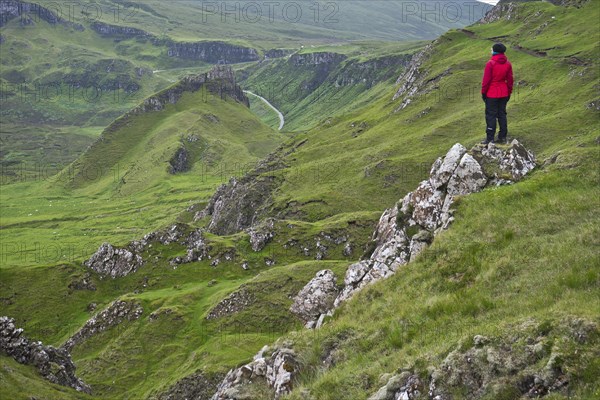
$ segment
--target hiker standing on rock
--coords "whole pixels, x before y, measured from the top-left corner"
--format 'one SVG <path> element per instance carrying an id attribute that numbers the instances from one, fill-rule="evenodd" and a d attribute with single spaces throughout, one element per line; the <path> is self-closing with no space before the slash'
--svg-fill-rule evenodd
<path id="1" fill-rule="evenodd" d="M 502 143 L 506 143 L 508 130 L 507 125 L 506 108 L 507 104 L 510 99 L 513 88 L 513 77 L 512 66 L 505 55 L 506 50 L 506 46 L 501 43 L 495 43 L 492 48 L 492 57 L 487 63 L 485 67 L 482 83 L 482 98 L 485 103 L 486 131 L 486 138 L 482 143 L 486 145 L 491 142 Z M 498 139 L 494 140 L 496 129 L 496 119 L 498 122 L 499 128 Z"/>

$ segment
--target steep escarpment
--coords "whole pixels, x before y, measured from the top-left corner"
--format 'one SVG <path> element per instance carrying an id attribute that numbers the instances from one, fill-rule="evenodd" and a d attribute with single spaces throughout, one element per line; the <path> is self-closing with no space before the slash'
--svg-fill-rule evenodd
<path id="1" fill-rule="evenodd" d="M 227 64 L 254 61 L 259 59 L 258 52 L 253 48 L 236 45 L 221 41 L 178 42 L 167 38 L 161 38 L 151 33 L 138 28 L 127 26 L 117 25 L 113 25 L 102 22 L 93 22 L 90 27 L 101 36 L 122 39 L 138 39 L 147 40 L 156 46 L 162 47 L 166 47 L 166 56 L 173 57 L 185 60 L 196 60 L 212 64 L 223 63 Z"/>
<path id="2" fill-rule="evenodd" d="M 167 43 L 169 57 L 177 57 L 182 59 L 199 60 L 209 63 L 240 63 L 244 62 L 255 61 L 259 59 L 259 55 L 255 49 L 231 44 L 223 42 L 175 42 L 171 41 Z"/>

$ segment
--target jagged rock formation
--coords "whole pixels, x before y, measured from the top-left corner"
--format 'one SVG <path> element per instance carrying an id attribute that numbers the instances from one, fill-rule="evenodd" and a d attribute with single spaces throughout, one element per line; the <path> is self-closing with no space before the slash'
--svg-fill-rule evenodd
<path id="1" fill-rule="evenodd" d="M 533 321 L 528 321 L 514 328 L 511 335 L 495 338 L 490 338 L 480 335 L 474 336 L 469 347 L 459 346 L 452 350 L 439 365 L 429 369 L 428 376 L 421 376 L 410 370 L 392 376 L 385 385 L 369 398 L 369 400 L 389 400 L 426 398 L 438 400 L 449 400 L 457 398 L 452 394 L 459 390 L 465 398 L 473 399 L 492 398 L 538 398 L 554 392 L 566 394 L 570 379 L 568 363 L 563 356 L 563 352 L 567 347 L 576 348 L 598 334 L 597 326 L 592 322 L 579 319 L 567 319 L 558 324 L 559 335 L 552 335 L 545 329 L 530 330 L 538 325 Z"/>
<path id="2" fill-rule="evenodd" d="M 292 349 L 285 347 L 278 347 L 271 349 L 266 345 L 254 358 L 252 362 L 238 368 L 230 370 L 219 386 L 217 391 L 211 398 L 211 400 L 232 400 L 246 398 L 243 393 L 244 385 L 258 379 L 262 379 L 266 381 L 267 385 L 274 390 L 274 399 L 277 400 L 283 395 L 290 392 L 292 388 L 294 378 L 299 371 L 300 365 L 295 353 Z"/>
<path id="3" fill-rule="evenodd" d="M 409 193 L 393 207 L 383 213 L 375 230 L 369 252 L 363 260 L 350 266 L 347 271 L 344 281 L 344 287 L 334 302 L 334 308 L 351 297 L 357 291 L 369 284 L 388 277 L 395 273 L 399 267 L 411 261 L 431 243 L 435 235 L 447 227 L 453 220 L 453 204 L 456 196 L 462 196 L 482 190 L 485 186 L 507 184 L 520 179 L 536 166 L 534 156 L 517 141 L 513 141 L 505 152 L 493 144 L 486 146 L 476 145 L 469 153 L 463 145 L 457 143 L 448 152 L 445 157 L 437 159 L 432 166 L 429 179 L 422 181 L 414 191 Z M 311 282 L 302 291 L 310 291 Z"/>
<path id="4" fill-rule="evenodd" d="M 176 242 L 188 248 L 184 257 L 175 257 L 170 263 L 174 265 L 186 263 L 204 259 L 208 257 L 209 247 L 205 240 L 201 230 L 197 229 L 193 229 L 188 234 L 189 227 L 184 224 L 175 224 L 168 229 L 152 232 L 144 236 L 142 239 L 133 241 L 123 248 L 116 248 L 105 242 L 92 257 L 83 263 L 84 265 L 96 272 L 102 277 L 110 276 L 112 278 L 123 277 L 135 272 L 144 264 L 142 254 L 150 248 L 152 242 L 156 242 L 166 245 Z"/>
<path id="5" fill-rule="evenodd" d="M 96 334 L 118 325 L 127 320 L 131 321 L 136 320 L 142 315 L 143 309 L 140 304 L 132 300 L 116 300 L 105 309 L 92 317 L 85 323 L 83 327 L 67 340 L 61 347 L 70 353 L 75 345 L 79 344 Z"/>
<path id="6" fill-rule="evenodd" d="M 84 262 L 85 266 L 91 269 L 103 277 L 108 276 L 112 278 L 122 277 L 134 272 L 143 265 L 143 260 L 141 256 L 126 248 L 116 248 L 108 243 L 103 243 L 97 251 L 90 259 Z"/>
<path id="7" fill-rule="evenodd" d="M 250 237 L 250 242 L 252 250 L 257 252 L 263 249 L 271 240 L 275 236 L 274 229 L 274 220 L 270 218 L 265 221 L 251 228 L 247 231 Z"/>
<path id="8" fill-rule="evenodd" d="M 179 400 L 184 399 L 205 400 L 209 400 L 216 390 L 223 378 L 223 374 L 208 374 L 200 370 L 192 374 L 183 378 L 173 385 L 166 391 L 155 398 L 158 400 Z"/>
<path id="9" fill-rule="evenodd" d="M 39 341 L 32 341 L 23 335 L 23 329 L 14 327 L 14 319 L 4 316 L 0 317 L 0 351 L 20 363 L 35 366 L 41 375 L 46 379 L 53 383 L 71 387 L 80 392 L 91 393 L 91 388 L 84 382 L 75 375 L 76 368 L 71 359 L 70 355 L 66 350 L 44 345 Z"/>
<path id="10" fill-rule="evenodd" d="M 339 289 L 336 282 L 336 275 L 330 270 L 323 270 L 318 272 L 314 278 L 294 297 L 294 302 L 290 308 L 290 311 L 298 316 L 304 321 L 307 328 L 319 327 L 324 317 L 333 307 L 334 302 L 339 293 Z"/>
<path id="11" fill-rule="evenodd" d="M 254 302 L 254 297 L 247 289 L 245 285 L 242 285 L 239 290 L 232 293 L 221 301 L 214 307 L 210 310 L 206 317 L 207 320 L 218 318 L 236 313 L 246 308 Z"/>
<path id="12" fill-rule="evenodd" d="M 229 182 L 220 186 L 210 200 L 207 206 L 193 217 L 195 221 L 210 216 L 207 228 L 209 232 L 221 235 L 229 235 L 250 228 L 261 221 L 261 217 L 265 216 L 272 202 L 272 193 L 278 185 L 278 178 L 268 173 L 284 166 L 281 160 L 273 154 L 260 162 L 257 167 L 239 179 L 231 178 Z"/>
<path id="13" fill-rule="evenodd" d="M 207 42 L 168 42 L 168 56 L 185 59 L 200 60 L 209 63 L 217 63 L 222 62 L 229 63 L 237 63 L 255 61 L 259 59 L 258 53 L 255 49 L 217 41 L 213 42 L 205 41 Z"/>

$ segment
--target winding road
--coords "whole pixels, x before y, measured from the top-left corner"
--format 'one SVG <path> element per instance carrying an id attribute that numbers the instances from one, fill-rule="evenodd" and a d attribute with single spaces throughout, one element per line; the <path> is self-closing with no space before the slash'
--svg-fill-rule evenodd
<path id="1" fill-rule="evenodd" d="M 250 91 L 244 90 L 243 92 L 250 95 L 254 96 L 260 99 L 268 106 L 275 111 L 278 115 L 280 123 L 279 126 L 278 130 L 281 130 L 283 127 L 285 122 L 284 117 L 284 115 L 267 100 L 265 98 Z"/>

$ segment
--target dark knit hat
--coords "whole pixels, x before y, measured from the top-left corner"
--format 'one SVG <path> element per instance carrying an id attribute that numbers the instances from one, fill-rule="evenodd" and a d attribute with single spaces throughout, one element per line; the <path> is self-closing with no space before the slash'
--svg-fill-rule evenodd
<path id="1" fill-rule="evenodd" d="M 497 43 L 493 45 L 492 50 L 496 53 L 505 53 L 506 51 L 506 46 L 501 43 Z"/>

